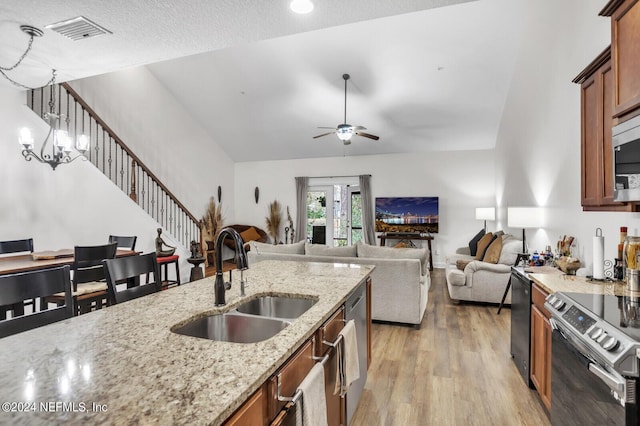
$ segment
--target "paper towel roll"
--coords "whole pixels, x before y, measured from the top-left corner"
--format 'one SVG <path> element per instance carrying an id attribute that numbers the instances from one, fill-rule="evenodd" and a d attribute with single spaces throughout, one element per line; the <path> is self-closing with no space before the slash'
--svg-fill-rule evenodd
<path id="1" fill-rule="evenodd" d="M 596 236 L 593 237 L 593 279 L 604 279 L 604 238 L 601 234 L 600 227 L 596 231 Z M 600 231 L 600 235 L 598 235 L 598 231 Z"/>

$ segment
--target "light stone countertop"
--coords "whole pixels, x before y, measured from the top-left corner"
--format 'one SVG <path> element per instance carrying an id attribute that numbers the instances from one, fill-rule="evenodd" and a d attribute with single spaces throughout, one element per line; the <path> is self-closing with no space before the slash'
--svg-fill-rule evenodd
<path id="1" fill-rule="evenodd" d="M 187 284 L 37 329 L 0 339 L 0 402 L 5 403 L 0 414 L 0 424 L 24 425 L 43 424 L 219 424 L 227 418 L 341 305 L 356 286 L 373 270 L 374 266 L 302 262 L 265 261 L 254 264 L 245 274 L 249 282 L 244 299 L 239 296 L 239 271 L 233 271 L 233 288 L 226 293 L 227 306 L 214 308 L 213 277 Z M 288 295 L 318 298 L 318 302 L 290 325 L 270 339 L 252 344 L 218 342 L 175 334 L 169 330 L 175 325 L 205 314 L 231 310 L 242 301 L 257 295 Z"/>
<path id="2" fill-rule="evenodd" d="M 619 295 L 633 295 L 638 296 L 638 294 L 627 290 L 624 282 L 620 281 L 594 281 L 581 276 L 552 273 L 532 273 L 528 276 L 537 284 L 549 294 L 557 292 L 570 292 L 592 294 Z"/>

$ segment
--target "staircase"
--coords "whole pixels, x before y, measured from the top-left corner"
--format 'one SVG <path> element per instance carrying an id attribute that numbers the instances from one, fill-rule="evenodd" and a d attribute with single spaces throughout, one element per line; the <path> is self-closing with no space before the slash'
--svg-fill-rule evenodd
<path id="1" fill-rule="evenodd" d="M 172 237 L 189 251 L 191 241 L 200 242 L 200 222 L 123 142 L 109 127 L 80 97 L 67 83 L 61 83 L 27 91 L 27 105 L 42 118 L 49 109 L 50 90 L 54 91 L 55 110 L 65 115 L 68 119 L 60 124 L 74 140 L 77 134 L 86 134 L 90 139 L 90 149 L 86 154 L 87 159 L 156 221 L 160 224 L 164 231 L 172 235 Z"/>

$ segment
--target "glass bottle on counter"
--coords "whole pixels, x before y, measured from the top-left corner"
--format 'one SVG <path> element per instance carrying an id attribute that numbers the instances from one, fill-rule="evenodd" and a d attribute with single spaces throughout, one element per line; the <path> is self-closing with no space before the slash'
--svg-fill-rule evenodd
<path id="1" fill-rule="evenodd" d="M 627 275 L 627 269 L 636 270 L 640 269 L 640 237 L 636 236 L 627 236 L 624 241 L 623 252 L 623 267 L 626 278 Z"/>
<path id="2" fill-rule="evenodd" d="M 618 246 L 618 259 L 623 259 L 624 242 L 627 236 L 627 227 L 620 227 L 620 238 Z"/>

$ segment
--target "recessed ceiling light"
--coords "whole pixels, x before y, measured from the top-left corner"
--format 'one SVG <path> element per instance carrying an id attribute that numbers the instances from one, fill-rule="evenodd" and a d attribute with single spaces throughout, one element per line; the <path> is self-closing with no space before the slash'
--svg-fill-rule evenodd
<path id="1" fill-rule="evenodd" d="M 293 12 L 300 14 L 305 14 L 309 13 L 313 10 L 314 6 L 313 3 L 309 0 L 294 0 L 290 3 L 290 7 Z"/>

